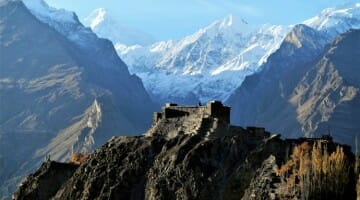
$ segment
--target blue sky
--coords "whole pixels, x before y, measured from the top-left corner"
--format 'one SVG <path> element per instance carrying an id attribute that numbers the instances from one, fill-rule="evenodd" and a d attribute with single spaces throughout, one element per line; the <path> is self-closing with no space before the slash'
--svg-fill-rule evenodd
<path id="1" fill-rule="evenodd" d="M 76 12 L 81 20 L 91 13 L 92 10 L 102 7 L 106 9 L 120 22 L 153 35 L 157 40 L 173 39 L 177 39 L 194 32 L 200 28 L 209 24 L 215 20 L 220 19 L 230 14 L 243 18 L 251 24 L 261 24 L 265 23 L 278 24 L 293 24 L 298 23 L 315 15 L 325 8 L 347 3 L 360 2 L 353 0 L 257 0 L 45 0 L 51 7 L 62 8 Z"/>

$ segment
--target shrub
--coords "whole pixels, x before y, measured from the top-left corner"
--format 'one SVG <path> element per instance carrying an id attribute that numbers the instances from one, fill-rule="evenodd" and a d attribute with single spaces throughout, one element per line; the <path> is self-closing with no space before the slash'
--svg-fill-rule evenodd
<path id="1" fill-rule="evenodd" d="M 89 157 L 90 154 L 86 153 L 85 154 L 81 153 L 74 153 L 70 156 L 69 161 L 71 163 L 77 164 L 79 165 L 86 161 Z"/>

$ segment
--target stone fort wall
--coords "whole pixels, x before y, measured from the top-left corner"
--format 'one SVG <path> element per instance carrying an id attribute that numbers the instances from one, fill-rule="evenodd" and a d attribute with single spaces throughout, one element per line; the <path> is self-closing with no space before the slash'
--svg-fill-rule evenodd
<path id="1" fill-rule="evenodd" d="M 162 108 L 162 112 L 158 112 L 154 113 L 153 122 L 153 123 L 157 123 L 159 120 L 164 119 L 178 118 L 183 117 L 187 117 L 191 120 L 192 119 L 197 120 L 202 118 L 206 118 L 213 117 L 226 122 L 226 123 L 230 123 L 230 107 L 224 106 L 221 102 L 217 101 L 212 101 L 203 106 L 179 106 L 176 104 L 172 104 L 168 103 Z"/>

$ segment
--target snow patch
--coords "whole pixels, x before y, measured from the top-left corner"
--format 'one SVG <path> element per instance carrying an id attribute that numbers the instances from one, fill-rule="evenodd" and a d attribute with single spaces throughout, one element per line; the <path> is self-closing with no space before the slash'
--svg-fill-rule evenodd
<path id="1" fill-rule="evenodd" d="M 85 135 L 80 152 L 89 152 L 94 147 L 95 143 L 95 139 L 94 135 L 101 123 L 102 119 L 102 113 L 101 108 L 99 102 L 95 99 L 93 103 L 86 114 L 87 119 L 86 124 L 89 129 L 90 129 L 86 135 Z"/>
<path id="2" fill-rule="evenodd" d="M 106 10 L 103 8 L 99 8 L 95 10 L 89 15 L 89 16 L 84 19 L 84 21 L 89 21 L 90 23 L 90 28 L 94 29 L 97 26 L 102 22 L 104 21 L 106 13 Z"/>
<path id="3" fill-rule="evenodd" d="M 41 0 L 23 0 L 23 2 L 28 9 L 38 18 L 42 21 L 45 22 L 49 22 L 49 20 L 62 22 L 65 23 L 77 23 L 76 16 L 74 13 L 63 9 L 58 9 L 50 7 L 45 1 Z"/>
<path id="4" fill-rule="evenodd" d="M 97 128 L 101 121 L 102 113 L 100 105 L 97 100 L 94 100 L 94 102 L 90 109 L 87 122 L 87 126 L 92 129 L 94 129 L 93 133 L 94 132 L 96 128 Z"/>

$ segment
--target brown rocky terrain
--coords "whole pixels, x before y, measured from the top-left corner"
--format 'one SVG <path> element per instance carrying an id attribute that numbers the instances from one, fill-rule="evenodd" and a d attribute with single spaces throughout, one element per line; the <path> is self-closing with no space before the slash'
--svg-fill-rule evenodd
<path id="1" fill-rule="evenodd" d="M 250 127 L 245 129 L 241 127 L 233 126 L 226 122 L 229 118 L 225 115 L 227 108 L 217 102 L 213 102 L 201 107 L 183 107 L 172 105 L 164 106 L 162 112 L 154 115 L 154 122 L 153 127 L 145 136 L 129 137 L 114 137 L 90 155 L 88 159 L 73 172 L 72 164 L 63 164 L 52 162 L 43 165 L 40 169 L 25 180 L 14 195 L 14 199 L 141 199 L 278 199 L 282 198 L 281 190 L 280 177 L 276 175 L 276 170 L 289 159 L 293 147 L 305 141 L 311 145 L 317 141 L 326 144 L 330 151 L 340 145 L 332 142 L 331 138 L 284 140 L 277 135 L 272 135 L 261 128 Z M 60 181 L 58 177 L 59 170 L 49 166 L 63 165 L 64 174 L 73 174 L 69 176 L 65 175 Z M 190 131 L 189 127 L 179 125 L 186 123 L 192 122 L 201 124 L 200 128 Z M 344 146 L 344 151 L 353 163 L 352 154 L 349 147 Z M 168 134 L 178 129 L 177 134 L 166 135 L 164 130 L 168 130 Z M 354 198 L 354 193 L 349 193 L 347 197 Z M 45 180 L 49 184 L 42 184 Z M 199 118 L 194 116 L 203 116 Z"/>

